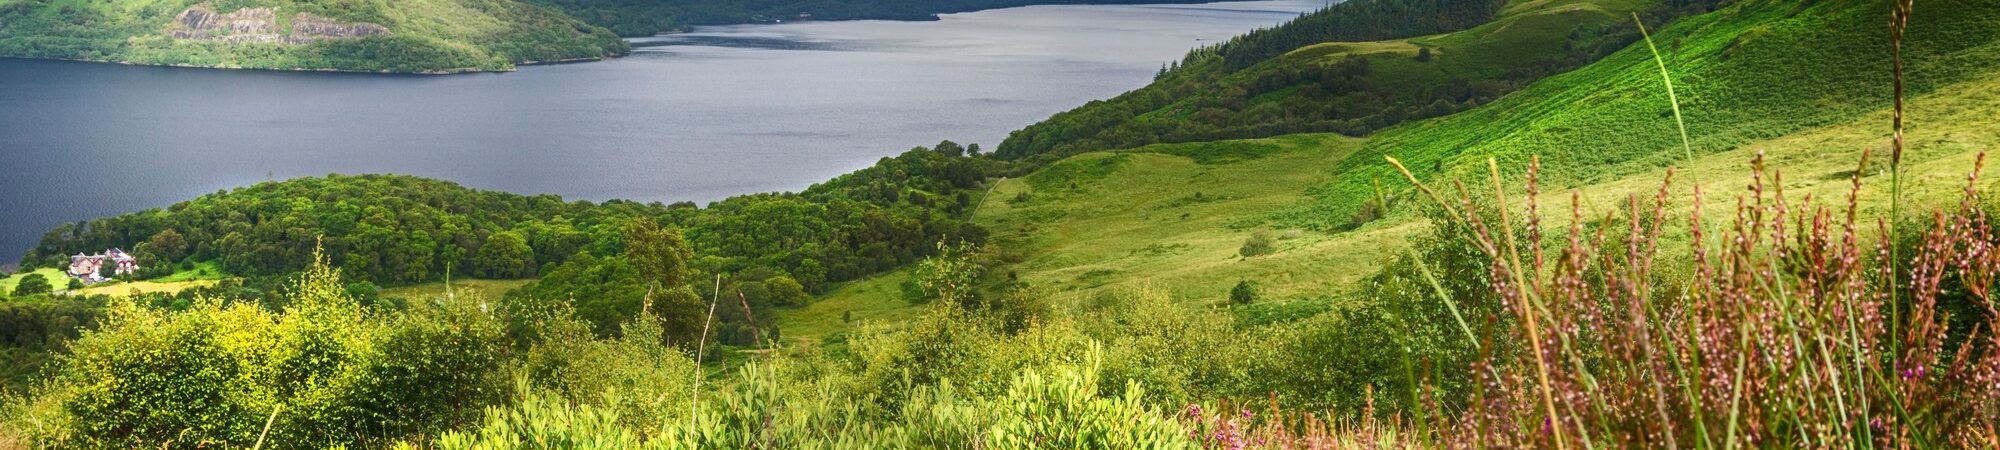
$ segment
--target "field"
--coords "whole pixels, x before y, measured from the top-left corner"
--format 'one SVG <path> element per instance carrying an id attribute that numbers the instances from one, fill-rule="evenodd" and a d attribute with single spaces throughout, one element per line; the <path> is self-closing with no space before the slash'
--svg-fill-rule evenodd
<path id="1" fill-rule="evenodd" d="M 898 325 L 920 314 L 923 308 L 909 303 L 901 297 L 899 285 L 910 278 L 908 269 L 839 285 L 806 307 L 778 310 L 777 323 L 787 342 L 808 344 L 864 324 Z"/>
<path id="2" fill-rule="evenodd" d="M 0 296 L 6 296 L 11 295 L 21 279 L 31 274 L 40 274 L 50 281 L 51 285 L 61 289 L 60 283 L 66 283 L 67 275 L 60 270 L 44 268 L 29 272 L 19 273 L 6 277 L 0 279 Z"/>

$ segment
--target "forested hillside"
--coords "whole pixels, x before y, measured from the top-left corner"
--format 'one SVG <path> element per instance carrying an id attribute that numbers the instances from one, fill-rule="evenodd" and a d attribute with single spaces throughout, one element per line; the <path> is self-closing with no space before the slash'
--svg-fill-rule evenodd
<path id="1" fill-rule="evenodd" d="M 553 10 L 511 0 L 420 0 L 327 2 L 290 0 L 207 1 L 201 0 L 0 0 L 0 56 L 226 68 L 332 70 L 380 72 L 440 72 L 509 70 L 522 63 L 606 58 L 626 54 L 630 47 L 607 30 L 581 22 Z"/>
<path id="2" fill-rule="evenodd" d="M 556 267 L 581 253 L 621 254 L 623 225 L 640 217 L 683 229 L 706 271 L 735 272 L 757 267 L 793 273 L 811 289 L 900 266 L 930 253 L 941 238 L 980 239 L 980 231 L 964 226 L 962 216 L 975 200 L 976 187 L 1008 165 L 986 159 L 965 157 L 966 149 L 948 141 L 933 148 L 920 148 L 797 193 L 747 194 L 711 204 L 566 201 L 553 195 L 530 196 L 469 189 L 450 182 L 392 175 L 333 176 L 264 183 L 204 196 L 165 208 L 64 225 L 53 230 L 22 259 L 24 268 L 67 266 L 69 254 L 126 247 L 152 263 L 153 276 L 196 263 L 214 262 L 229 273 L 250 276 L 294 273 L 307 265 L 317 244 L 334 264 L 352 279 L 390 285 L 440 280 L 449 268 L 461 276 L 496 278 L 532 277 Z"/>

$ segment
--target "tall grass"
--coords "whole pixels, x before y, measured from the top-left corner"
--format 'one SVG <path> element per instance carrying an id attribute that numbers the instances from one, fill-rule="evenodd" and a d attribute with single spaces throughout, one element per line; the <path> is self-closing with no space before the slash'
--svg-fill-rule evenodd
<path id="1" fill-rule="evenodd" d="M 1476 231 L 1475 243 L 1493 259 L 1495 287 L 1507 309 L 1529 325 L 1512 331 L 1510 338 L 1539 344 L 1527 354 L 1492 358 L 1481 364 L 1493 369 L 1455 425 L 1438 431 L 1446 442 L 1549 448 L 1666 446 L 1701 448 L 1770 447 L 1986 447 L 2000 445 L 1993 428 L 2000 406 L 2000 352 L 1992 332 L 2000 323 L 1990 320 L 1973 330 L 1951 330 L 1936 306 L 1947 281 L 1960 280 L 1992 310 L 1991 280 L 2000 270 L 2000 252 L 1978 199 L 1976 166 L 1967 177 L 1964 199 L 1955 211 L 1937 211 L 1909 267 L 1908 313 L 1895 333 L 1888 287 L 1897 283 L 1886 225 L 1875 239 L 1865 237 L 1855 201 L 1864 184 L 1858 170 L 1844 205 L 1826 206 L 1811 198 L 1796 201 L 1783 195 L 1781 174 L 1765 169 L 1760 156 L 1733 213 L 1715 236 L 1709 236 L 1699 185 L 1685 226 L 1693 233 L 1691 273 L 1685 279 L 1658 269 L 1656 243 L 1667 224 L 1672 171 L 1653 198 L 1630 197 L 1620 217 L 1603 217 L 1590 227 L 1578 208 L 1573 209 L 1566 247 L 1547 260 L 1511 254 L 1512 228 L 1471 210 L 1474 204 L 1433 197 Z M 1974 343 L 1947 354 L 1943 340 L 1948 332 L 1970 332 Z"/>

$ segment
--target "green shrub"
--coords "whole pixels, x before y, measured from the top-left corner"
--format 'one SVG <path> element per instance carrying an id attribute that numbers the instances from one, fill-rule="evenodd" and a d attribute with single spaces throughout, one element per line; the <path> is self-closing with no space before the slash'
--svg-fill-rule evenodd
<path id="1" fill-rule="evenodd" d="M 1276 245 L 1272 236 L 1267 232 L 1259 229 L 1250 236 L 1239 250 L 1239 255 L 1245 257 L 1252 257 L 1266 255 L 1276 252 Z"/>
<path id="2" fill-rule="evenodd" d="M 1254 281 L 1248 280 L 1242 280 L 1231 289 L 1229 293 L 1229 299 L 1232 303 L 1240 305 L 1248 305 L 1254 302 L 1258 296 L 1258 286 Z"/>
<path id="3" fill-rule="evenodd" d="M 347 445 L 368 446 L 372 440 L 438 432 L 478 418 L 479 411 L 503 398 L 507 386 L 499 381 L 507 356 L 502 324 L 470 303 L 430 303 L 402 312 L 366 309 L 347 296 L 337 274 L 322 263 L 312 266 L 296 285 L 291 306 L 284 312 L 271 312 L 251 303 L 201 299 L 178 313 L 120 300 L 107 308 L 102 328 L 82 335 L 41 397 L 57 402 L 60 412 L 42 437 L 57 447 L 118 448 L 169 446 L 252 446 L 271 420 L 269 448 L 316 448 Z"/>

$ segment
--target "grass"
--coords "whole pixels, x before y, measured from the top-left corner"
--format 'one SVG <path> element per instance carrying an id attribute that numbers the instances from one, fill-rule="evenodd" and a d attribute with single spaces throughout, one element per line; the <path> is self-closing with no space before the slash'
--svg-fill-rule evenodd
<path id="1" fill-rule="evenodd" d="M 1269 216 L 1289 226 L 1328 230 L 1339 229 L 1374 193 L 1373 181 L 1394 174 L 1379 162 L 1384 155 L 1407 162 L 1420 179 L 1471 176 L 1483 172 L 1486 158 L 1498 158 L 1505 169 L 1519 171 L 1531 155 L 1541 156 L 1548 185 L 1561 188 L 1578 188 L 1634 174 L 1653 173 L 1686 158 L 1657 65 L 1645 46 L 1633 46 L 1584 68 L 1547 79 L 1486 106 L 1436 120 L 1411 123 L 1375 134 L 1361 157 L 1342 162 L 1331 170 L 1336 176 L 1312 190 L 1319 202 Z M 1654 33 L 1677 87 L 1695 155 L 1755 146 L 1762 141 L 1853 122 L 1890 106 L 1887 33 L 1869 33 L 1887 23 L 1888 10 L 1853 2 L 1821 2 L 1807 6 L 1776 3 L 1740 2 L 1721 11 L 1683 20 Z M 2000 10 L 1976 1 L 1944 1 L 1930 4 L 1915 19 L 1907 58 L 1914 95 L 1943 91 L 1945 86 L 1988 78 L 2000 63 L 2000 38 L 1989 31 L 2000 24 Z M 1884 121 L 1865 125 L 1882 131 Z M 1950 126 L 1931 121 L 1925 127 Z"/>
<path id="2" fill-rule="evenodd" d="M 67 275 L 61 270 L 47 268 L 43 268 L 32 271 L 14 274 L 0 279 L 0 296 L 11 296 L 21 279 L 31 274 L 40 274 L 50 282 L 52 286 L 63 287 L 58 283 L 66 283 Z"/>
<path id="3" fill-rule="evenodd" d="M 188 281 L 163 282 L 159 281 L 144 281 L 107 283 L 91 286 L 80 290 L 68 291 L 68 295 L 77 295 L 92 296 L 96 295 L 115 296 L 121 296 L 158 293 L 173 294 L 188 289 L 211 286 L 221 282 L 218 280 L 192 280 Z"/>
<path id="4" fill-rule="evenodd" d="M 231 275 L 223 271 L 219 262 L 210 261 L 198 263 L 192 268 L 148 281 L 164 283 L 210 280 L 219 280 L 231 278 Z"/>
<path id="5" fill-rule="evenodd" d="M 995 199 L 1027 198 L 1023 201 L 991 201 L 975 214 L 974 222 L 995 232 L 992 238 L 1020 263 L 1007 267 L 1030 285 L 1046 291 L 1087 294 L 1148 285 L 1166 290 L 1176 297 L 1221 303 L 1231 287 L 1243 279 L 1258 279 L 1265 299 L 1323 296 L 1329 287 L 1360 279 L 1385 255 L 1371 250 L 1412 230 L 1404 226 L 1335 239 L 1323 234 L 1279 234 L 1275 254 L 1245 258 L 1238 255 L 1238 250 L 1257 229 L 1240 220 L 1309 200 L 1302 192 L 1326 177 L 1321 170 L 1360 147 L 1362 140 L 1327 133 L 1258 140 L 1156 145 L 1121 152 L 1078 155 L 1043 170 L 1063 172 L 1070 166 L 1098 166 L 1111 158 L 1126 161 L 1115 170 L 1075 184 L 1038 186 L 1031 178 L 1003 182 L 995 188 Z"/>
<path id="6" fill-rule="evenodd" d="M 67 292 L 71 295 L 79 295 L 92 296 L 96 295 L 117 296 L 158 293 L 173 294 L 187 289 L 210 286 L 234 277 L 221 269 L 218 262 L 202 262 L 190 269 L 181 271 L 159 278 L 138 281 L 102 283 L 79 290 Z"/>
<path id="7" fill-rule="evenodd" d="M 779 309 L 776 313 L 778 327 L 788 342 L 809 344 L 857 326 L 863 322 L 886 323 L 901 323 L 922 314 L 923 305 L 913 305 L 903 299 L 899 285 L 911 277 L 909 268 L 865 279 L 841 284 L 811 304 L 800 308 Z"/>

